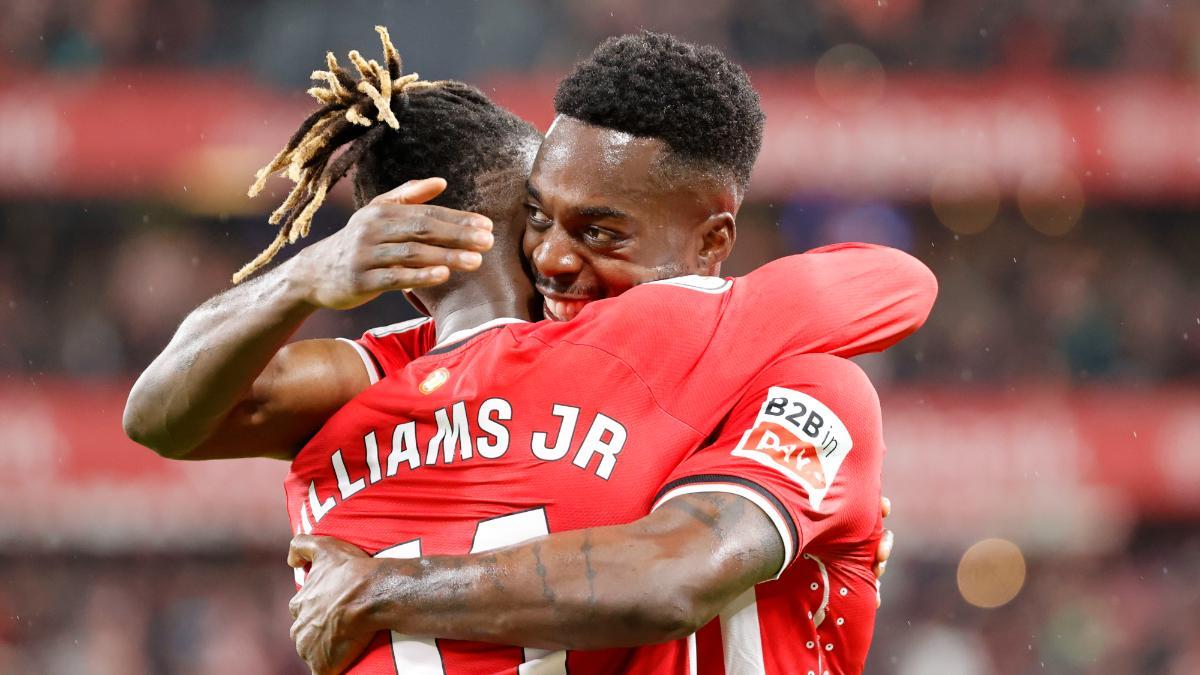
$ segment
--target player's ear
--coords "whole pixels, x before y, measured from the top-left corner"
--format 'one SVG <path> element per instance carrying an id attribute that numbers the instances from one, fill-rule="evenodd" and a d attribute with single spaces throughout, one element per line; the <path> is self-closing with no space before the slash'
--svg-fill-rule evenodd
<path id="1" fill-rule="evenodd" d="M 710 216 L 699 226 L 699 232 L 701 239 L 701 244 L 698 254 L 698 260 L 700 269 L 703 274 L 712 275 L 719 274 L 721 264 L 729 255 L 735 243 L 736 235 L 735 219 L 731 212 L 725 211 Z"/>

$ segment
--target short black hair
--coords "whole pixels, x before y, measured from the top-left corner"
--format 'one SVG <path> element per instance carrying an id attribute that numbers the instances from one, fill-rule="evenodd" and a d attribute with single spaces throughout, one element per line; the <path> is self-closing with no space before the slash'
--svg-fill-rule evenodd
<path id="1" fill-rule="evenodd" d="M 386 130 L 356 162 L 354 177 L 356 206 L 363 206 L 376 196 L 414 178 L 437 176 L 447 179 L 447 189 L 429 203 L 467 211 L 490 210 L 479 183 L 486 173 L 509 168 L 526 168 L 541 139 L 540 133 L 529 123 L 493 102 L 477 88 L 458 81 L 441 81 L 435 86 L 415 88 L 400 93 L 394 106 L 401 127 L 397 131 Z"/>
<path id="2" fill-rule="evenodd" d="M 644 31 L 607 39 L 587 59 L 577 64 L 571 74 L 560 83 L 555 98 L 555 112 L 595 125 L 638 136 L 660 139 L 683 159 L 729 169 L 743 189 L 748 185 L 750 174 L 761 146 L 764 119 L 758 96 L 744 70 L 713 47 L 689 43 L 667 34 Z"/>

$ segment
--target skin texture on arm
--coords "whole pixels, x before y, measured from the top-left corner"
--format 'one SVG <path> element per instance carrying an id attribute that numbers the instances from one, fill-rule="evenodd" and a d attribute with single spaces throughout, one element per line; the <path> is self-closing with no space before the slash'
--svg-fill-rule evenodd
<path id="1" fill-rule="evenodd" d="M 390 629 L 406 634 L 558 649 L 592 649 L 649 644 L 686 636 L 701 627 L 748 587 L 774 576 L 783 563 L 783 541 L 769 517 L 749 500 L 733 494 L 701 493 L 674 497 L 648 516 L 629 524 L 553 534 L 510 547 L 480 554 L 403 559 L 370 558 L 355 546 L 327 537 L 297 535 L 289 551 L 289 564 L 296 568 L 312 563 L 308 578 L 291 603 L 293 641 L 314 673 L 338 673 L 358 655 L 376 631 Z"/>
<path id="2" fill-rule="evenodd" d="M 304 320 L 319 308 L 346 309 L 361 305 L 388 291 L 439 284 L 447 279 L 451 268 L 470 272 L 481 263 L 480 252 L 492 246 L 491 221 L 479 215 L 423 204 L 446 188 L 441 178 L 410 182 L 378 197 L 354 214 L 344 229 L 309 247 L 273 271 L 212 298 L 186 318 L 167 347 L 140 376 L 129 395 L 123 421 L 126 434 L 165 457 L 180 459 L 214 459 L 255 456 L 289 458 L 332 412 L 370 384 L 354 348 L 335 340 L 317 340 L 282 347 Z"/>
<path id="3" fill-rule="evenodd" d="M 263 409 L 277 411 L 284 396 L 297 407 L 320 408 L 337 401 L 301 400 L 299 394 L 318 399 L 327 390 L 332 398 L 347 388 L 363 389 L 369 382 L 361 364 L 339 357 L 347 345 L 335 346 L 326 341 L 300 343 L 283 353 L 279 350 L 316 307 L 305 302 L 301 288 L 290 280 L 285 266 L 216 297 L 197 308 L 184 321 L 169 344 L 140 377 L 131 391 L 123 421 L 129 437 L 169 458 L 191 458 L 201 455 L 232 457 L 257 455 L 287 457 L 286 431 L 281 428 L 278 440 L 242 437 L 240 432 L 253 430 L 255 420 L 269 420 Z M 288 365 L 304 364 L 314 374 L 327 377 L 338 386 L 289 391 L 284 376 Z M 211 442 L 218 439 L 231 443 L 223 454 Z M 355 382 L 354 365 L 362 381 Z"/>

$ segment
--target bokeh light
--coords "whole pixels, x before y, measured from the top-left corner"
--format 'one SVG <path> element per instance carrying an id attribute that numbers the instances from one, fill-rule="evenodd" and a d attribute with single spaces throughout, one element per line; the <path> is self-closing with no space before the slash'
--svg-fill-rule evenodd
<path id="1" fill-rule="evenodd" d="M 881 62 L 870 50 L 858 44 L 841 44 L 830 49 L 823 54 L 815 66 L 815 80 L 818 93 L 827 104 L 836 110 L 847 112 L 861 111 L 875 106 L 881 99 L 884 91 L 886 76 Z"/>
<path id="2" fill-rule="evenodd" d="M 987 229 L 995 219 L 999 205 L 999 188 L 989 172 L 981 167 L 961 164 L 948 167 L 937 174 L 932 182 L 930 198 L 932 207 L 940 222 L 955 233 L 967 235 L 980 233 Z"/>
<path id="3" fill-rule="evenodd" d="M 992 538 L 980 541 L 971 546 L 964 554 L 959 563 L 957 575 L 958 588 L 964 599 L 972 605 L 983 608 L 999 607 L 1009 602 L 1019 593 L 1025 582 L 1026 572 L 1025 560 L 1020 548 L 1008 540 Z"/>
<path id="4" fill-rule="evenodd" d="M 1082 215 L 1085 200 L 1082 186 L 1074 174 L 1061 166 L 1046 166 L 1029 171 L 1022 177 L 1017 194 L 1019 208 L 1027 222 L 1036 230 L 1046 235 L 1057 236 L 1065 235 L 1073 229 Z"/>

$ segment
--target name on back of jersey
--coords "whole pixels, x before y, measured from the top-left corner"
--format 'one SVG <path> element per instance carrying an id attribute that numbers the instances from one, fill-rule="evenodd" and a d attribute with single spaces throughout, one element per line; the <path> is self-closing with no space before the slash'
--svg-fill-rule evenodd
<path id="1" fill-rule="evenodd" d="M 409 471 L 423 470 L 440 465 L 497 460 L 511 452 L 527 452 L 539 461 L 554 462 L 568 458 L 575 467 L 606 481 L 612 476 L 628 436 L 625 425 L 600 411 L 588 415 L 579 407 L 556 403 L 551 406 L 549 419 L 522 437 L 514 437 L 514 409 L 510 402 L 502 398 L 489 398 L 477 404 L 460 401 L 433 411 L 431 423 L 421 424 L 411 420 L 399 420 L 380 433 L 373 427 L 360 437 L 361 442 L 343 443 L 338 447 L 313 450 L 327 455 L 325 461 L 318 461 L 308 473 L 322 475 L 322 480 L 309 480 L 307 494 L 300 511 L 302 531 L 311 531 L 311 526 L 336 506 L 382 481 L 402 476 Z"/>
<path id="2" fill-rule="evenodd" d="M 818 509 L 834 480 L 842 462 L 854 445 L 846 427 L 832 410 L 815 398 L 804 393 L 781 387 L 771 387 L 752 428 L 746 431 L 731 454 L 756 461 L 778 471 L 804 487 L 813 507 Z"/>

